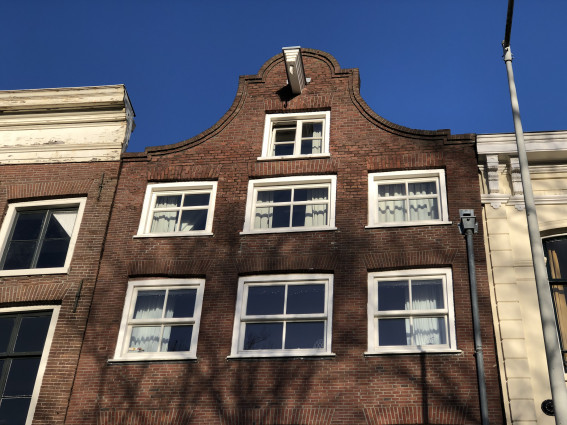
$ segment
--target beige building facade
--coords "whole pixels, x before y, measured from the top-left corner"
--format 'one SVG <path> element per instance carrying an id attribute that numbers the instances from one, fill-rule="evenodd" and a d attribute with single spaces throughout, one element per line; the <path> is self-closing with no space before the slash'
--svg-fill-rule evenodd
<path id="1" fill-rule="evenodd" d="M 541 403 L 551 398 L 540 315 L 532 262 L 518 158 L 514 134 L 486 134 L 477 136 L 487 260 L 502 389 L 507 423 L 516 425 L 541 424 L 555 424 L 554 417 L 546 415 Z M 540 230 L 542 236 L 558 323 L 560 339 L 563 351 L 567 348 L 567 320 L 565 290 L 561 277 L 561 266 L 567 268 L 567 131 L 526 133 L 525 139 Z"/>

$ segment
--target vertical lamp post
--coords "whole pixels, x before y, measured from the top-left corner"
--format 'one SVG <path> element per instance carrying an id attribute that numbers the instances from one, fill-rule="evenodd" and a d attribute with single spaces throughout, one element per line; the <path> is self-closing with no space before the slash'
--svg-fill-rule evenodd
<path id="1" fill-rule="evenodd" d="M 551 296 L 537 216 L 530 177 L 517 96 L 512 67 L 512 55 L 510 47 L 510 38 L 514 0 L 509 0 L 508 7 L 505 37 L 503 42 L 504 58 L 507 70 L 512 111 L 513 115 L 521 177 L 522 182 L 529 235 L 542 325 L 549 377 L 556 423 L 558 425 L 567 425 L 567 389 L 564 374 L 564 370 L 558 338 L 553 305 Z"/>

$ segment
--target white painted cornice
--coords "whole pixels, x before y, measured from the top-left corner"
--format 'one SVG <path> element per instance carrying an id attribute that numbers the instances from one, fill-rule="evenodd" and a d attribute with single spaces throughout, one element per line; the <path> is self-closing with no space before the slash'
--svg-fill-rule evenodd
<path id="1" fill-rule="evenodd" d="M 96 161 L 110 161 L 119 160 L 121 153 L 125 150 L 134 127 L 134 112 L 124 85 L 119 85 L 108 86 L 21 90 L 0 91 L 0 164 Z"/>
<path id="2" fill-rule="evenodd" d="M 552 132 L 530 132 L 524 133 L 524 138 L 527 152 L 567 151 L 567 131 L 554 131 Z M 506 154 L 517 155 L 516 139 L 514 133 L 502 133 L 498 134 L 477 134 L 477 150 L 480 155 L 495 154 Z"/>

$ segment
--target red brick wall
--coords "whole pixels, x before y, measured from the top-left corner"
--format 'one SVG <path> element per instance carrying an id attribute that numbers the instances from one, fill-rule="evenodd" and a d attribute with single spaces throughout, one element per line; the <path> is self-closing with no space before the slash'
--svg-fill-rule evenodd
<path id="1" fill-rule="evenodd" d="M 98 271 L 99 263 L 110 210 L 115 191 L 120 162 L 102 162 L 95 163 L 0 165 L 0 214 L 4 221 L 9 203 L 37 200 L 87 197 L 86 204 L 69 272 L 64 274 L 0 277 L 0 308 L 42 305 L 60 305 L 60 311 L 35 412 L 33 424 L 63 424 L 74 379 L 86 324 Z M 83 284 L 77 307 L 74 313 L 75 299 L 82 280 Z"/>
<path id="2" fill-rule="evenodd" d="M 457 229 L 460 208 L 472 208 L 480 215 L 480 198 L 473 136 L 450 136 L 448 131 L 433 132 L 409 130 L 391 123 L 373 113 L 359 96 L 358 70 L 341 70 L 333 58 L 321 52 L 304 50 L 305 73 L 312 80 L 300 96 L 282 101 L 278 93 L 285 85 L 286 77 L 281 55 L 268 60 L 257 76 L 241 77 L 235 102 L 218 124 L 194 138 L 179 144 L 148 149 L 145 154 L 127 154 L 124 162 L 67 421 L 71 425 L 118 424 L 301 424 L 476 424 L 480 422 L 465 241 Z M 238 276 L 265 273 L 325 272 L 334 274 L 332 358 L 302 358 L 227 360 L 230 355 Z M 363 356 L 367 348 L 367 272 L 420 267 L 451 267 L 453 271 L 457 342 L 462 354 L 443 354 Z M 128 279 L 155 276 L 207 278 L 196 361 L 107 363 L 114 356 Z M 240 235 L 244 221 L 248 179 L 306 174 L 337 174 L 336 231 Z M 446 169 L 450 225 L 367 229 L 368 172 L 426 168 Z M 186 180 L 218 180 L 212 237 L 136 238 L 147 183 Z M 265 113 L 320 110 L 331 110 L 330 158 L 260 162 Z M 491 424 L 503 422 L 481 230 L 474 238 Z"/>

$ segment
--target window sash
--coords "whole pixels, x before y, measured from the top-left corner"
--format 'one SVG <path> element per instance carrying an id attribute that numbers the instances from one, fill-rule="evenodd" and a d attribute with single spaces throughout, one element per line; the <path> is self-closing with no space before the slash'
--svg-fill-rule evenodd
<path id="1" fill-rule="evenodd" d="M 331 183 L 324 184 L 305 184 L 278 186 L 260 186 L 254 188 L 254 200 L 251 221 L 253 230 L 280 229 L 305 228 L 309 229 L 329 227 L 331 202 Z M 260 193 L 287 189 L 291 191 L 290 201 L 276 202 L 274 201 L 262 202 L 258 200 Z M 296 190 L 302 190 L 304 189 L 309 190 L 326 189 L 327 194 L 325 199 L 315 199 L 304 201 L 298 201 L 294 200 Z M 273 226 L 274 207 L 289 207 L 287 226 Z M 294 214 L 299 206 L 306 206 L 303 226 L 293 224 Z M 259 215 L 267 215 L 266 220 L 266 226 L 262 226 L 262 219 Z M 266 210 L 265 214 L 259 211 L 262 209 Z M 311 206 L 311 211 L 306 210 Z M 307 224 L 308 220 L 312 223 Z"/>
<path id="2" fill-rule="evenodd" d="M 297 119 L 295 120 L 272 120 L 271 124 L 270 139 L 270 145 L 269 149 L 270 155 L 274 157 L 301 156 L 323 153 L 323 145 L 325 138 L 325 119 Z M 319 140 L 319 146 L 312 148 L 319 151 L 308 154 L 302 154 L 302 145 L 303 141 L 316 141 Z M 307 135 L 304 130 L 305 126 L 311 124 L 320 125 L 321 130 L 319 135 Z M 293 139 L 277 141 L 277 136 L 279 132 L 293 130 L 295 134 Z M 281 145 L 293 145 L 292 153 L 280 155 L 276 155 L 276 147 Z"/>
<path id="3" fill-rule="evenodd" d="M 267 281 L 259 277 L 240 278 L 235 317 L 232 356 L 254 357 L 302 355 L 319 355 L 330 354 L 331 335 L 330 335 L 332 300 L 332 279 L 324 275 L 317 275 L 307 279 L 290 275 L 288 280 L 277 279 L 269 279 L 273 276 L 267 276 Z M 273 287 L 284 287 L 283 296 L 275 295 L 275 299 L 271 301 L 256 297 L 254 302 L 264 306 L 263 302 L 274 303 L 275 314 L 247 314 L 250 290 L 254 288 L 270 288 Z M 273 326 L 280 325 L 279 329 L 271 328 L 266 337 L 268 341 L 276 341 L 276 348 L 247 348 L 247 335 L 254 337 L 254 333 L 248 335 L 247 330 L 248 325 L 264 325 Z M 311 292 L 316 299 L 305 298 L 310 296 L 309 291 L 306 295 L 299 286 L 321 286 L 315 292 Z M 295 287 L 299 290 L 290 292 Z M 259 328 L 251 332 L 258 332 Z M 312 311 L 308 310 L 313 305 Z M 281 307 L 284 312 L 279 312 Z M 258 308 L 253 309 L 258 312 Z"/>
<path id="4" fill-rule="evenodd" d="M 160 360 L 190 358 L 195 358 L 197 345 L 204 287 L 204 281 L 177 279 L 157 279 L 148 281 L 134 281 L 129 283 L 129 288 L 127 292 L 119 336 L 115 356 L 115 360 Z M 168 313 L 168 301 L 171 301 L 170 293 L 179 290 L 195 290 L 192 317 L 165 317 Z M 141 310 L 136 310 L 139 295 L 151 291 L 164 292 L 163 301 L 154 304 L 150 302 L 146 307 L 157 307 L 161 317 L 144 317 L 134 318 L 136 311 L 143 311 L 144 303 Z M 190 337 L 181 341 L 188 345 L 189 350 L 168 350 L 169 346 L 165 346 L 174 335 L 174 328 L 185 328 L 185 333 L 190 332 Z M 146 342 L 141 342 L 138 348 L 130 346 L 133 342 L 133 336 Z M 149 350 L 153 345 L 157 346 L 157 350 Z M 140 329 L 141 334 L 136 334 L 135 329 Z M 156 328 L 157 333 L 149 329 Z M 144 330 L 139 328 L 147 328 L 144 336 Z"/>

